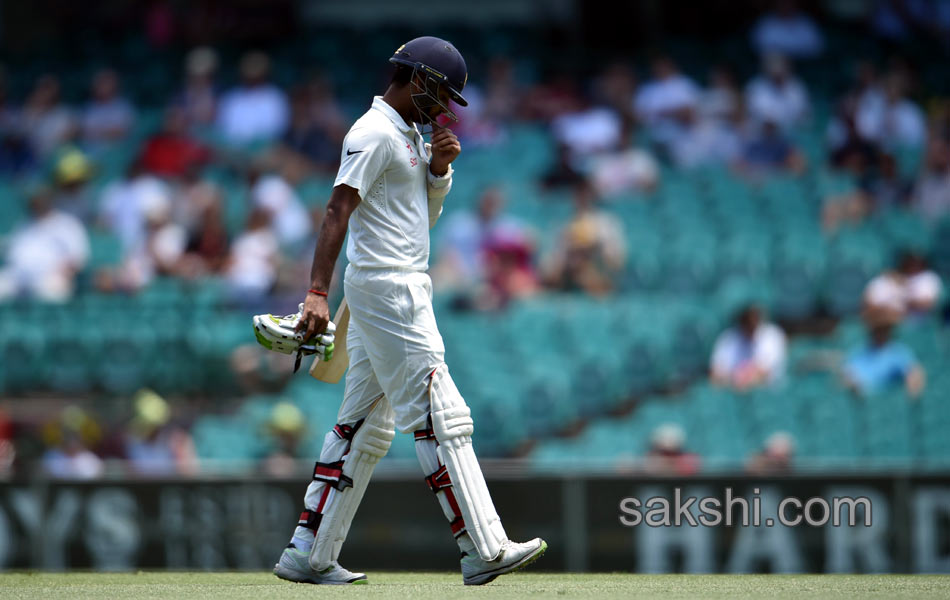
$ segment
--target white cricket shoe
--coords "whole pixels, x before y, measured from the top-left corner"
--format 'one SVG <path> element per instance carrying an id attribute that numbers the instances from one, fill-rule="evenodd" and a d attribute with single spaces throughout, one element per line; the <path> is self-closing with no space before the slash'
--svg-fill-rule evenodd
<path id="1" fill-rule="evenodd" d="M 309 552 L 305 552 L 290 544 L 283 552 L 273 571 L 278 578 L 297 583 L 341 585 L 352 584 L 367 584 L 367 578 L 365 574 L 351 572 L 341 566 L 335 561 L 327 568 L 318 572 L 311 568 L 309 562 Z"/>
<path id="2" fill-rule="evenodd" d="M 491 582 L 498 576 L 518 570 L 533 562 L 547 550 L 547 543 L 538 537 L 527 542 L 517 543 L 509 540 L 504 543 L 498 557 L 492 561 L 484 561 L 477 553 L 473 555 L 464 552 L 461 560 L 461 567 L 464 585 L 482 585 Z"/>

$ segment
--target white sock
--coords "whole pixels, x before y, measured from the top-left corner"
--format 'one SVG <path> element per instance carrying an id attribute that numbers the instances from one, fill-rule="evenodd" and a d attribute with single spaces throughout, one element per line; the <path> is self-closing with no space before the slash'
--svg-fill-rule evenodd
<path id="1" fill-rule="evenodd" d="M 314 532 L 306 527 L 298 526 L 295 530 L 291 542 L 299 549 L 306 552 L 309 552 L 313 544 L 314 538 Z"/>
<path id="2" fill-rule="evenodd" d="M 478 555 L 475 545 L 472 539 L 469 534 L 465 532 L 457 538 L 457 542 L 459 547 L 461 551 L 469 555 Z"/>

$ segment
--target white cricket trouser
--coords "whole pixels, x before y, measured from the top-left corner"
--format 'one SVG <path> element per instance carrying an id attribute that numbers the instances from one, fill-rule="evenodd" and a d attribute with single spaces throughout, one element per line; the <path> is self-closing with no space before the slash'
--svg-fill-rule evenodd
<path id="1" fill-rule="evenodd" d="M 428 393 L 429 375 L 444 362 L 444 343 L 438 330 L 432 305 L 432 283 L 427 273 L 411 270 L 358 268 L 350 264 L 345 271 L 344 290 L 351 314 L 347 342 L 349 370 L 346 376 L 344 396 L 337 423 L 352 423 L 366 416 L 375 400 L 384 393 L 394 411 L 396 427 L 404 434 L 426 427 L 431 402 Z"/>

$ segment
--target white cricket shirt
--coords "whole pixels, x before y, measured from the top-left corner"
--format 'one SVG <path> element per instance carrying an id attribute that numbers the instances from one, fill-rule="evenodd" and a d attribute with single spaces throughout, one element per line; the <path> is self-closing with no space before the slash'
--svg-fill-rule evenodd
<path id="1" fill-rule="evenodd" d="M 350 264 L 360 267 L 377 268 L 396 267 L 424 271 L 428 268 L 429 248 L 429 229 L 441 212 L 441 203 L 451 186 L 451 169 L 442 178 L 429 174 L 429 149 L 415 126 L 408 125 L 393 108 L 377 95 L 368 111 L 354 123 L 344 140 L 341 156 L 341 165 L 333 186 L 344 184 L 357 190 L 362 200 L 350 216 L 347 257 Z"/>

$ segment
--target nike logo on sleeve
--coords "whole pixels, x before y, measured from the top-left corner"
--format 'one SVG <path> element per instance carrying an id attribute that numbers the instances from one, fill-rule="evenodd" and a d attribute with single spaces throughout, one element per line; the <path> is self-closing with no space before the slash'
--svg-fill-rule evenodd
<path id="1" fill-rule="evenodd" d="M 362 150 L 358 151 L 347 150 L 347 156 L 363 152 Z"/>

